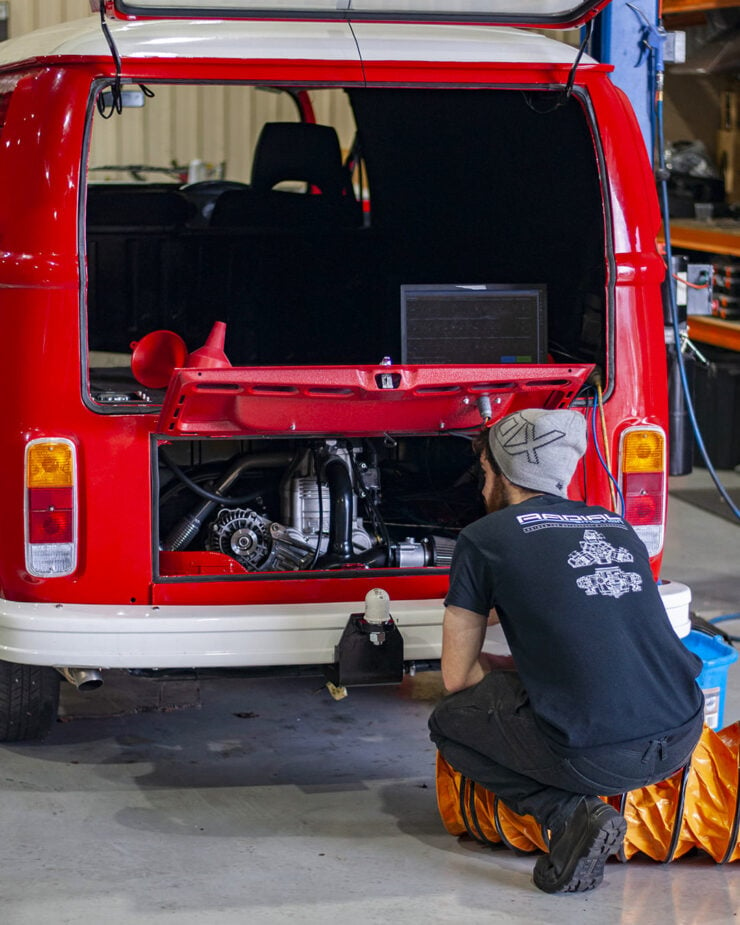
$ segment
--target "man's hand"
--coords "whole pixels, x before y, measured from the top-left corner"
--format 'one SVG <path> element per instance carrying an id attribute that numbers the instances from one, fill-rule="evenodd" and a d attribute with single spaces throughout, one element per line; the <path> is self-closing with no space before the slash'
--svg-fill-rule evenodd
<path id="1" fill-rule="evenodd" d="M 448 606 L 445 610 L 443 625 L 443 637 L 441 663 L 443 683 L 450 693 L 465 689 L 478 683 L 487 673 L 481 662 L 481 651 L 486 632 L 488 617 L 456 606 Z"/>

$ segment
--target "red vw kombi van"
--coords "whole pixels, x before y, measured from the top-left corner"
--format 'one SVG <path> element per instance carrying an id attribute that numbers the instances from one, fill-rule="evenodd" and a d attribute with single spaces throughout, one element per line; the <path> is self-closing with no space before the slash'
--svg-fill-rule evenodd
<path id="1" fill-rule="evenodd" d="M 590 447 L 569 492 L 625 514 L 646 542 L 659 578 L 666 504 L 666 382 L 661 285 L 666 271 L 656 248 L 659 214 L 651 171 L 634 114 L 604 65 L 528 27 L 575 26 L 595 15 L 605 0 L 450 1 L 447 10 L 421 2 L 360 2 L 221 0 L 108 0 L 90 18 L 0 44 L 0 285 L 3 326 L 0 354 L 11 396 L 2 419 L 0 523 L 0 739 L 40 737 L 56 715 L 60 678 L 94 688 L 107 670 L 322 667 L 336 686 L 398 680 L 405 668 L 437 660 L 449 561 L 459 529 L 482 513 L 469 439 L 485 422 L 526 407 L 576 407 L 589 419 Z"/>

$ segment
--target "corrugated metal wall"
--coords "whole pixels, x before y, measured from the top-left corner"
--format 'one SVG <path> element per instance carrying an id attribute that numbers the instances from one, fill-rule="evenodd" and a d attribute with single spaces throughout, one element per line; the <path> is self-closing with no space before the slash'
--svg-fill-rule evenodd
<path id="1" fill-rule="evenodd" d="M 221 164 L 225 165 L 223 176 L 229 179 L 249 181 L 251 157 L 259 129 L 265 121 L 296 121 L 298 114 L 295 104 L 286 94 L 266 93 L 247 86 L 223 87 L 217 86 L 199 87 L 153 85 L 154 98 L 147 100 L 144 109 L 125 109 L 122 114 L 106 120 L 95 117 L 90 163 L 95 181 L 132 179 L 101 169 L 110 165 L 145 165 L 157 168 L 184 167 L 196 160 L 202 162 L 203 170 L 192 179 L 221 178 Z M 166 176 L 146 174 L 148 180 L 167 180 Z"/>
<path id="2" fill-rule="evenodd" d="M 217 169 L 222 163 L 226 165 L 226 174 L 230 179 L 248 180 L 252 153 L 259 128 L 267 120 L 296 120 L 297 111 L 292 101 L 284 94 L 265 93 L 242 87 L 161 87 L 155 87 L 157 97 L 142 110 L 124 112 L 123 117 L 96 121 L 89 166 L 98 168 L 119 164 L 167 167 L 173 164 L 185 165 L 196 159 Z M 9 0 L 9 36 L 14 37 L 30 31 L 91 15 L 89 0 Z M 352 141 L 353 125 L 344 93 L 322 92 L 316 102 L 316 120 L 337 126 L 345 150 Z M 99 181 L 106 178 L 105 171 L 95 170 L 94 178 Z M 124 179 L 119 174 L 109 179 Z"/>
<path id="3" fill-rule="evenodd" d="M 31 31 L 35 29 L 53 25 L 90 15 L 90 5 L 89 0 L 9 0 L 9 36 L 14 37 Z"/>
<path id="4" fill-rule="evenodd" d="M 162 168 L 187 165 L 194 161 L 202 162 L 203 172 L 194 179 L 224 178 L 249 182 L 252 154 L 260 128 L 267 121 L 297 121 L 298 109 L 288 94 L 266 92 L 247 86 L 209 86 L 203 87 L 167 86 L 152 84 L 155 98 L 147 100 L 144 109 L 127 109 L 120 115 L 106 120 L 95 118 L 89 167 L 95 168 L 96 181 L 127 179 L 99 169 L 109 165 L 145 165 Z M 345 151 L 351 143 L 354 126 L 347 99 L 343 92 L 322 90 L 313 95 L 317 121 L 336 126 Z M 150 181 L 165 177 L 147 176 Z"/>

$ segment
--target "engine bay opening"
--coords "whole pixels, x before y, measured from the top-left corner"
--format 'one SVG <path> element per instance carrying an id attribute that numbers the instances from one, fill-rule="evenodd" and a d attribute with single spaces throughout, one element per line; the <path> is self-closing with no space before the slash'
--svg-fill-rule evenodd
<path id="1" fill-rule="evenodd" d="M 334 438 L 160 441 L 157 446 L 156 530 L 160 579 L 217 576 L 276 577 L 306 573 L 357 574 L 357 570 L 388 569 L 408 571 L 448 568 L 459 531 L 483 512 L 479 491 L 478 470 L 467 434 L 440 436 L 393 436 L 345 439 Z"/>

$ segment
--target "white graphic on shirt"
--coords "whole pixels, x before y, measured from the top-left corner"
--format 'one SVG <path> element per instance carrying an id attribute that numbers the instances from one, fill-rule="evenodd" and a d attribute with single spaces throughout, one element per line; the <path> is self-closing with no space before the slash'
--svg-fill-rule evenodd
<path id="1" fill-rule="evenodd" d="M 592 565 L 598 566 L 592 574 L 579 577 L 576 581 L 577 586 L 589 596 L 601 595 L 611 597 L 616 599 L 630 592 L 642 590 L 642 578 L 638 573 L 625 571 L 614 563 L 635 561 L 632 555 L 625 547 L 616 547 L 609 543 L 603 534 L 594 530 L 585 530 L 583 539 L 579 544 L 581 548 L 570 553 L 567 563 L 573 568 L 580 568 Z"/>
<path id="2" fill-rule="evenodd" d="M 623 547 L 615 547 L 608 542 L 603 534 L 595 530 L 585 530 L 583 539 L 579 544 L 582 549 L 571 552 L 568 558 L 568 562 L 571 567 L 576 568 L 592 565 L 609 565 L 615 562 L 633 562 L 633 555 Z"/>
<path id="3" fill-rule="evenodd" d="M 597 568 L 592 575 L 583 576 L 577 579 L 577 586 L 584 590 L 589 597 L 598 594 L 611 597 L 618 598 L 631 591 L 640 591 L 642 586 L 642 578 L 638 573 L 624 571 L 618 567 Z"/>

